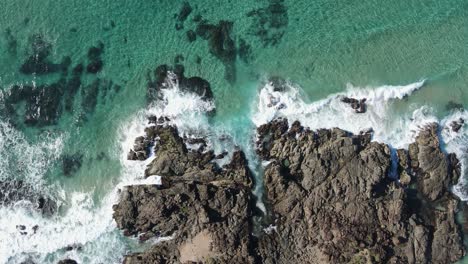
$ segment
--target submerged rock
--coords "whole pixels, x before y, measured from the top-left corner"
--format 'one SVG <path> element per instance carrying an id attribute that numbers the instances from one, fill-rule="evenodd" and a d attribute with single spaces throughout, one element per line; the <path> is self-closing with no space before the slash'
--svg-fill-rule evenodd
<path id="1" fill-rule="evenodd" d="M 17 48 L 18 44 L 16 39 L 13 35 L 10 28 L 7 28 L 4 33 L 5 40 L 7 44 L 7 49 L 9 54 L 14 56 L 17 55 Z"/>
<path id="2" fill-rule="evenodd" d="M 196 39 L 196 35 L 195 31 L 191 30 L 189 30 L 186 32 L 187 40 L 190 42 L 194 42 Z"/>
<path id="3" fill-rule="evenodd" d="M 65 57 L 62 62 L 58 64 L 51 62 L 48 58 L 52 50 L 52 46 L 45 40 L 43 36 L 39 34 L 35 34 L 30 38 L 31 44 L 31 54 L 21 66 L 19 71 L 24 74 L 38 74 L 38 75 L 58 72 L 59 71 L 66 71 L 71 62 L 70 57 Z"/>
<path id="4" fill-rule="evenodd" d="M 464 105 L 460 103 L 455 101 L 449 101 L 446 105 L 446 110 L 450 111 L 451 110 L 461 110 L 465 107 L 462 106 Z"/>
<path id="5" fill-rule="evenodd" d="M 48 85 L 42 85 L 35 87 L 27 85 L 15 85 L 6 93 L 5 106 L 9 114 L 13 115 L 17 115 L 17 109 L 22 109 L 20 103 L 25 102 L 26 106 L 24 110 L 24 121 L 27 125 L 36 126 L 43 126 L 52 125 L 56 123 L 61 115 L 62 111 L 61 102 L 61 98 L 63 94 L 63 82 L 60 80 L 59 82 Z"/>
<path id="6" fill-rule="evenodd" d="M 286 4 L 284 4 L 284 0 L 268 0 L 268 5 L 264 7 L 253 10 L 247 13 L 247 17 L 252 18 L 252 23 L 249 29 L 249 33 L 259 38 L 262 43 L 264 47 L 269 46 L 276 46 L 281 40 L 286 31 L 289 21 Z"/>
<path id="7" fill-rule="evenodd" d="M 61 83 L 53 83 L 55 84 L 42 86 L 32 89 L 32 95 L 27 99 L 27 103 L 25 113 L 25 123 L 31 125 L 39 125 L 39 126 L 55 124 L 58 120 L 61 114 L 61 99 L 63 92 L 63 88 Z"/>
<path id="8" fill-rule="evenodd" d="M 75 154 L 67 155 L 63 155 L 62 160 L 62 170 L 64 175 L 66 176 L 70 176 L 75 173 L 79 170 L 82 164 L 83 159 L 83 155 L 79 153 L 73 153 Z"/>
<path id="9" fill-rule="evenodd" d="M 191 13 L 193 9 L 192 8 L 189 2 L 183 2 L 182 6 L 179 12 L 176 17 L 177 20 L 176 25 L 176 30 L 180 30 L 183 29 L 183 25 L 185 21 Z"/>
<path id="10" fill-rule="evenodd" d="M 210 52 L 224 64 L 225 68 L 225 79 L 231 84 L 235 82 L 236 78 L 236 68 L 235 63 L 237 54 L 237 50 L 235 46 L 235 42 L 231 36 L 233 26 L 233 22 L 227 21 L 219 21 L 217 25 L 213 24 L 210 24 L 205 21 L 200 22 L 197 27 L 196 30 L 197 35 L 203 39 L 208 41 L 208 45 Z"/>
<path id="11" fill-rule="evenodd" d="M 104 51 L 104 44 L 100 41 L 97 46 L 92 46 L 88 51 L 87 57 L 88 56 L 89 63 L 86 67 L 87 72 L 93 74 L 95 74 L 100 71 L 103 67 L 103 62 L 101 58 L 101 56 Z"/>

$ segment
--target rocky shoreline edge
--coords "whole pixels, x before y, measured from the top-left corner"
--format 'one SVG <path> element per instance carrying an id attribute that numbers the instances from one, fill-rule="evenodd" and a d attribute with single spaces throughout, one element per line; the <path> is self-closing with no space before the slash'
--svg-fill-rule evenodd
<path id="1" fill-rule="evenodd" d="M 354 135 L 338 128 L 312 131 L 295 122 L 290 125 L 286 119 L 277 119 L 257 128 L 257 155 L 266 163 L 263 178 L 265 191 L 264 200 L 268 213 L 264 216 L 264 230 L 254 234 L 255 224 L 252 218 L 261 214 L 255 205 L 256 199 L 252 192 L 253 178 L 243 151 L 236 150 L 227 164 L 220 166 L 214 161 L 223 157 L 206 148 L 204 139 L 189 139 L 181 137 L 176 127 L 164 123 L 165 119 L 152 117 L 151 125 L 145 129 L 145 136 L 136 139 L 134 148 L 129 153 L 128 159 L 147 159 L 152 147 L 154 153 L 145 173 L 147 178 L 156 175 L 161 177 L 161 185 L 135 185 L 122 189 L 120 201 L 113 207 L 116 224 L 128 236 L 136 236 L 142 241 L 153 241 L 165 237 L 171 238 L 154 244 L 146 251 L 125 256 L 124 263 L 289 263 L 454 263 L 465 255 L 462 228 L 456 221 L 456 213 L 461 207 L 461 203 L 449 190 L 460 178 L 460 165 L 456 155 L 442 152 L 438 135 L 439 125 L 434 123 L 422 129 L 408 149 L 395 149 L 397 161 L 388 145 L 371 141 L 372 132 Z M 187 143 L 193 146 L 194 140 L 199 148 L 187 148 Z"/>

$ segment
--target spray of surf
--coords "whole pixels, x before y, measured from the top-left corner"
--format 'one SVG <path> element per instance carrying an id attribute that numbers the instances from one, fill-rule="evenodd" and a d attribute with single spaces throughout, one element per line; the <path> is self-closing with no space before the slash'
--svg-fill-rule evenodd
<path id="1" fill-rule="evenodd" d="M 400 148 L 407 148 L 409 144 L 413 142 L 420 131 L 430 123 L 437 122 L 441 125 L 442 129 L 441 135 L 447 151 L 456 153 L 461 162 L 462 168 L 462 175 L 460 181 L 454 188 L 454 193 L 464 200 L 468 200 L 467 182 L 466 177 L 468 132 L 465 125 L 459 132 L 453 132 L 449 127 L 452 121 L 461 119 L 467 120 L 468 116 L 465 111 L 453 113 L 441 120 L 437 118 L 434 111 L 430 106 L 409 105 L 410 110 L 403 114 L 397 113 L 394 102 L 404 99 L 423 87 L 426 81 L 421 81 L 401 86 L 393 86 L 367 87 L 361 88 L 348 85 L 344 92 L 331 95 L 324 99 L 310 103 L 303 100 L 304 97 L 300 87 L 288 82 L 284 89 L 276 89 L 272 83 L 266 83 L 259 91 L 258 100 L 253 108 L 252 121 L 257 127 L 276 118 L 287 118 L 290 124 L 297 120 L 303 125 L 315 130 L 321 128 L 331 128 L 338 127 L 355 134 L 372 129 L 374 141 L 386 143 L 394 150 Z M 357 113 L 348 105 L 341 100 L 345 97 L 360 99 L 366 99 L 367 108 L 365 113 Z"/>
<path id="2" fill-rule="evenodd" d="M 142 135 L 148 123 L 148 116 L 165 116 L 169 118 L 168 124 L 177 126 L 182 133 L 189 134 L 202 134 L 209 130 L 206 113 L 214 109 L 214 103 L 202 100 L 200 96 L 189 93 L 183 93 L 179 90 L 177 81 L 168 80 L 169 88 L 161 90 L 161 100 L 123 122 L 119 131 L 118 148 L 121 154 L 119 157 L 122 168 L 118 183 L 104 198 L 99 204 L 93 200 L 93 192 L 77 192 L 67 193 L 58 186 L 54 186 L 57 190 L 59 200 L 67 201 L 67 210 L 63 213 L 48 217 L 21 204 L 0 207 L 0 263 L 20 263 L 30 259 L 40 263 L 55 263 L 62 258 L 71 258 L 81 263 L 120 263 L 128 247 L 129 240 L 123 237 L 112 219 L 112 205 L 118 202 L 119 190 L 127 185 L 138 184 L 153 184 L 144 179 L 144 171 L 151 158 L 144 161 L 127 161 L 127 153 L 132 148 L 135 137 Z M 1 151 L 18 151 L 18 155 L 25 164 L 30 164 L 24 171 L 25 178 L 29 178 L 37 182 L 42 182 L 48 166 L 61 155 L 61 138 L 54 141 L 44 140 L 39 145 L 28 145 L 19 132 L 10 127 L 0 123 L 0 141 Z M 0 179 L 8 176 L 11 172 L 10 167 L 12 160 L 2 159 L 0 163 Z M 44 188 L 44 183 L 38 189 Z"/>

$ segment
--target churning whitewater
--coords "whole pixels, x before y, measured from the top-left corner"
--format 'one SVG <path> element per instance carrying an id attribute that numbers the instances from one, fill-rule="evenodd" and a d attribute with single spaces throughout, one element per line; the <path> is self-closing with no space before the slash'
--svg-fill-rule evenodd
<path id="1" fill-rule="evenodd" d="M 118 201 L 119 190 L 127 185 L 149 183 L 144 180 L 145 169 L 151 159 L 140 161 L 127 161 L 127 153 L 132 147 L 135 138 L 141 135 L 148 124 L 148 116 L 168 117 L 167 125 L 175 125 L 183 137 L 203 137 L 207 139 L 210 148 L 219 153 L 227 151 L 231 154 L 236 147 L 243 148 L 256 178 L 254 193 L 258 198 L 262 196 L 262 177 L 254 149 L 255 128 L 277 118 L 288 118 L 290 124 L 297 120 L 303 125 L 312 129 L 339 127 L 355 134 L 372 129 L 374 134 L 372 140 L 389 144 L 392 148 L 407 148 L 421 129 L 431 122 L 439 122 L 441 126 L 441 136 L 446 151 L 456 153 L 462 163 L 462 175 L 453 192 L 463 200 L 468 200 L 466 185 L 468 131 L 465 125 L 457 134 L 448 127 L 452 122 L 461 118 L 468 121 L 468 113 L 459 109 L 439 121 L 430 106 L 411 104 L 403 114 L 395 110 L 395 102 L 406 98 L 424 88 L 425 80 L 402 86 L 388 86 L 359 88 L 349 85 L 344 92 L 332 95 L 315 102 L 306 102 L 301 88 L 287 81 L 284 90 L 276 90 L 271 82 L 266 82 L 259 88 L 258 97 L 252 102 L 251 125 L 244 128 L 247 140 L 238 142 L 226 132 L 231 129 L 220 121 L 215 128 L 210 120 L 215 112 L 215 101 L 204 100 L 198 95 L 180 90 L 177 80 L 173 75 L 167 81 L 171 86 L 161 90 L 160 100 L 141 111 L 122 123 L 116 146 L 121 164 L 121 174 L 116 176 L 118 183 L 100 202 L 93 201 L 93 192 L 76 192 L 67 193 L 56 184 L 47 184 L 43 178 L 50 164 L 60 157 L 63 139 L 67 135 L 47 135 L 35 144 L 28 143 L 21 133 L 5 122 L 0 123 L 0 150 L 3 158 L 0 162 L 0 180 L 11 180 L 12 173 L 18 174 L 32 189 L 27 191 L 29 196 L 47 193 L 65 209 L 52 216 L 46 216 L 37 211 L 28 201 L 20 200 L 0 208 L 0 263 L 20 263 L 32 256 L 41 263 L 55 263 L 62 258 L 72 258 L 81 263 L 119 263 L 128 249 L 142 247 L 137 240 L 124 238 L 116 228 L 112 215 L 112 205 Z M 344 96 L 359 99 L 366 98 L 367 112 L 358 114 L 341 100 Z M 80 247 L 80 251 L 67 251 L 66 247 Z M 261 198 L 256 205 L 264 211 Z M 12 163 L 20 163 L 26 166 L 17 166 Z M 218 162 L 227 162 L 227 158 Z M 12 167 L 19 169 L 12 172 Z M 248 147 L 245 142 L 252 143 Z"/>

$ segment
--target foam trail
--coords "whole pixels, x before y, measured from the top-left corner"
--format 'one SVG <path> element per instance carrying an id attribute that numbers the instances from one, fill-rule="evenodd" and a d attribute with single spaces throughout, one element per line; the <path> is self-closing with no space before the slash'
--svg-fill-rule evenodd
<path id="1" fill-rule="evenodd" d="M 382 86 L 375 88 L 369 87 L 363 88 L 355 87 L 349 83 L 347 86 L 347 91 L 341 95 L 343 95 L 355 98 L 360 99 L 366 98 L 370 104 L 386 101 L 394 99 L 402 99 L 411 95 L 415 91 L 421 88 L 424 84 L 426 80 L 424 80 L 407 85 L 401 86 L 392 86 L 388 85 Z"/>
<path id="2" fill-rule="evenodd" d="M 38 144 L 32 144 L 27 141 L 25 136 L 19 131 L 12 127 L 8 122 L 0 121 L 0 157 L 0 181 L 11 180 L 13 171 L 16 179 L 20 179 L 28 181 L 32 186 L 43 187 L 43 176 L 51 164 L 60 156 L 63 147 L 64 135 L 45 134 L 41 136 Z"/>
<path id="3" fill-rule="evenodd" d="M 0 263 L 19 263 L 30 258 L 39 263 L 55 263 L 59 260 L 68 257 L 75 259 L 79 263 L 120 263 L 127 247 L 112 218 L 112 205 L 118 202 L 119 190 L 126 185 L 137 183 L 141 183 L 146 165 L 152 160 L 140 161 L 127 161 L 127 152 L 133 147 L 134 139 L 143 133 L 149 115 L 166 116 L 170 118 L 169 124 L 176 125 L 181 133 L 205 133 L 210 130 L 205 113 L 214 109 L 214 103 L 202 100 L 200 96 L 189 93 L 183 93 L 179 90 L 177 81 L 171 81 L 167 89 L 161 90 L 161 100 L 147 109 L 137 113 L 120 127 L 118 139 L 121 144 L 117 147 L 120 151 L 120 162 L 122 166 L 119 182 L 104 198 L 101 203 L 96 204 L 93 199 L 94 192 L 78 192 L 66 193 L 57 186 L 60 200 L 67 201 L 67 210 L 62 214 L 47 218 L 24 204 L 0 207 Z M 38 182 L 43 182 L 43 177 L 47 168 L 55 158 L 59 157 L 61 153 L 61 141 L 45 140 L 38 145 L 29 146 L 19 132 L 0 122 L 0 151 L 8 152 L 17 151 L 18 157 L 26 155 L 24 162 L 32 166 L 25 169 L 24 176 Z M 0 159 L 0 180 L 11 172 L 10 167 L 14 160 Z M 64 248 L 73 245 L 79 245 L 83 250 L 66 252 Z M 19 230 L 18 225 L 24 225 L 26 230 Z M 20 231 L 27 232 L 23 236 Z M 45 155 L 49 151 L 53 154 Z"/>
<path id="4" fill-rule="evenodd" d="M 100 207 L 93 202 L 93 192 L 88 193 L 78 192 L 65 193 L 59 186 L 47 185 L 43 178 L 49 166 L 60 157 L 62 151 L 64 134 L 55 138 L 51 135 L 46 135 L 36 144 L 29 144 L 23 134 L 5 123 L 0 123 L 0 150 L 3 154 L 0 163 L 1 180 L 12 181 L 11 174 L 15 167 L 19 168 L 16 179 L 21 179 L 34 189 L 26 191 L 23 196 L 33 197 L 50 193 L 49 197 L 66 203 L 66 212 L 49 217 L 43 215 L 34 208 L 37 206 L 28 201 L 20 201 L 10 205 L 0 206 L 0 263 L 20 263 L 27 260 L 32 260 L 37 263 L 55 263 L 60 259 L 67 256 L 72 257 L 80 263 L 111 263 L 119 261 L 119 253 L 124 253 L 122 246 L 118 243 L 106 244 L 106 241 L 116 240 L 115 227 L 111 216 L 112 212 L 111 206 L 116 200 L 116 192 L 113 191 L 105 197 Z M 92 243 L 100 241 L 114 250 L 107 255 L 103 255 L 104 247 L 101 248 L 100 253 L 92 253 L 95 247 Z M 83 248 L 79 255 L 74 252 L 64 252 L 64 248 L 73 245 L 79 245 Z"/>
<path id="5" fill-rule="evenodd" d="M 461 165 L 461 176 L 457 185 L 454 186 L 453 189 L 454 194 L 458 196 L 462 201 L 468 201 L 468 178 L 467 180 L 468 172 L 468 128 L 466 123 L 468 120 L 468 112 L 465 110 L 461 111 L 456 111 L 442 120 L 441 122 L 442 126 L 441 137 L 445 145 L 445 148 L 448 153 L 455 153 L 460 161 Z M 452 122 L 461 120 L 459 119 L 463 119 L 465 123 L 458 132 L 454 132 L 451 127 Z"/>
<path id="6" fill-rule="evenodd" d="M 257 104 L 254 110 L 252 120 L 257 127 L 279 117 L 284 117 L 291 121 L 299 120 L 303 124 L 313 129 L 339 127 L 354 133 L 358 133 L 372 127 L 374 131 L 374 139 L 389 143 L 395 147 L 403 147 L 408 145 L 414 138 L 413 128 L 408 130 L 405 128 L 421 126 L 430 121 L 427 114 L 432 110 L 425 108 L 417 109 L 412 115 L 401 118 L 393 118 L 390 106 L 393 100 L 397 100 L 407 96 L 424 86 L 424 80 L 404 86 L 384 86 L 373 89 L 368 87 L 363 89 L 349 86 L 346 92 L 331 95 L 324 99 L 310 103 L 305 102 L 299 87 L 288 82 L 286 91 L 276 91 L 272 84 L 268 83 L 260 90 Z M 346 104 L 340 101 L 345 96 L 358 99 L 366 98 L 367 109 L 366 113 L 358 114 Z M 403 139 L 399 136 L 404 133 Z"/>

